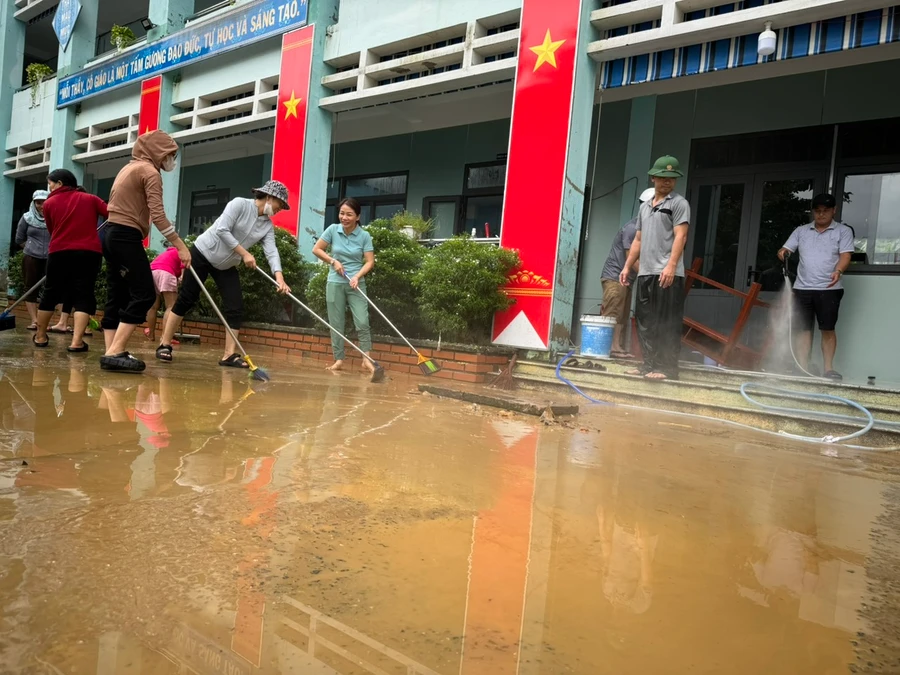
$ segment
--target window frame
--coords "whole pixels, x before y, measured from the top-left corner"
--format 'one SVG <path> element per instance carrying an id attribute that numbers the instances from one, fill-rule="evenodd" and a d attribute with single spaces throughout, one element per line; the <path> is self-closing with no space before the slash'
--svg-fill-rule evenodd
<path id="1" fill-rule="evenodd" d="M 853 176 L 860 176 L 891 173 L 900 173 L 900 157 L 895 161 L 884 161 L 876 163 L 847 162 L 837 167 L 835 178 L 835 187 L 840 186 L 835 191 L 835 195 L 841 195 L 841 199 L 837 201 L 836 219 L 843 222 L 843 196 L 847 178 Z M 893 276 L 900 275 L 900 264 L 870 264 L 851 263 L 846 272 L 847 275 L 872 275 Z M 847 224 L 853 227 L 853 222 Z"/>
<path id="2" fill-rule="evenodd" d="M 462 191 L 455 230 L 456 235 L 464 234 L 466 216 L 469 198 L 486 197 L 505 197 L 506 178 L 504 178 L 503 185 L 498 187 L 478 188 L 468 188 L 468 181 L 470 170 L 480 168 L 502 166 L 508 171 L 508 159 L 469 163 L 464 166 L 463 175 Z M 499 234 L 496 238 L 486 238 L 479 235 L 475 240 L 492 241 L 499 238 Z M 502 234 L 502 205 L 501 207 L 501 222 L 499 226 L 500 234 Z"/>
<path id="3" fill-rule="evenodd" d="M 336 207 L 346 196 L 346 188 L 349 181 L 377 178 L 392 178 L 402 176 L 406 178 L 406 192 L 401 195 L 397 194 L 372 197 L 355 197 L 360 203 L 363 210 L 370 209 L 368 223 L 374 221 L 375 206 L 394 203 L 402 203 L 402 210 L 407 210 L 409 190 L 409 170 L 393 172 L 381 172 L 369 174 L 358 174 L 343 176 L 330 176 L 327 182 L 338 182 L 338 197 L 326 199 L 325 208 Z M 361 220 L 365 220 L 361 212 Z M 326 227 L 333 223 L 325 223 Z"/>

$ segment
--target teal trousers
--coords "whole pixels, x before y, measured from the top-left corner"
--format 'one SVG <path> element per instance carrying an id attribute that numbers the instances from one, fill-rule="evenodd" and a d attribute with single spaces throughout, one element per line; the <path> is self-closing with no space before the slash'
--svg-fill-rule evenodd
<path id="1" fill-rule="evenodd" d="M 326 299 L 329 322 L 337 331 L 346 335 L 345 327 L 346 311 L 348 304 L 359 340 L 359 347 L 365 352 L 370 352 L 372 348 L 371 332 L 369 322 L 367 301 L 362 294 L 350 288 L 348 283 L 328 282 L 326 286 Z M 331 334 L 332 349 L 335 360 L 343 360 L 345 356 L 345 343 L 333 330 Z M 364 283 L 360 283 L 359 288 L 364 292 L 366 291 Z"/>

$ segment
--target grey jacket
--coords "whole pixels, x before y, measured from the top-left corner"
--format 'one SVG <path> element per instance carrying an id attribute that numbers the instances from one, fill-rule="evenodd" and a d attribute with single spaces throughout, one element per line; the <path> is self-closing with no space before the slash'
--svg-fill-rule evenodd
<path id="1" fill-rule="evenodd" d="M 48 257 L 48 252 L 50 240 L 50 234 L 46 227 L 42 228 L 30 226 L 23 215 L 19 221 L 16 229 L 15 242 L 20 247 L 24 244 L 24 253 L 34 258 L 45 259 Z"/>
<path id="2" fill-rule="evenodd" d="M 260 242 L 273 274 L 281 271 L 281 263 L 275 240 L 274 226 L 269 217 L 258 215 L 256 203 L 253 199 L 235 198 L 227 204 L 222 214 L 211 227 L 198 237 L 194 245 L 201 254 L 217 269 L 224 270 L 235 267 L 241 263 L 241 257 L 233 250 L 239 245 L 246 249 Z"/>

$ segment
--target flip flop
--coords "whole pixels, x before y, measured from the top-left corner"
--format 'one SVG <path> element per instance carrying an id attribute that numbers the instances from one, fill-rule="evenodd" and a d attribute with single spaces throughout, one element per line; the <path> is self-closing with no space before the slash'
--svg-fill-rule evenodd
<path id="1" fill-rule="evenodd" d="M 642 367 L 643 368 L 635 368 L 625 371 L 625 375 L 645 377 L 651 371 L 647 369 Z"/>
<path id="2" fill-rule="evenodd" d="M 27 325 L 27 330 L 32 331 L 37 331 L 37 326 L 36 324 L 32 324 L 28 326 Z"/>
<path id="3" fill-rule="evenodd" d="M 173 362 L 173 349 L 171 345 L 161 345 L 156 348 L 156 359 L 167 362 Z"/>
<path id="4" fill-rule="evenodd" d="M 249 369 L 249 365 L 244 361 L 240 354 L 234 353 L 226 359 L 220 360 L 219 365 L 223 367 L 229 367 L 243 369 Z"/>
<path id="5" fill-rule="evenodd" d="M 67 348 L 67 352 L 72 353 L 85 353 L 89 351 L 89 346 L 87 343 L 83 343 L 81 347 L 76 347 L 74 348 L 70 346 Z"/>
<path id="6" fill-rule="evenodd" d="M 53 327 L 49 328 L 48 328 L 47 332 L 53 334 L 67 334 L 68 330 L 64 329 L 60 329 Z"/>
<path id="7" fill-rule="evenodd" d="M 841 374 L 834 370 L 830 370 L 824 373 L 824 377 L 830 379 L 838 381 L 844 380 Z"/>
<path id="8" fill-rule="evenodd" d="M 36 336 L 37 335 L 33 336 L 32 341 L 35 347 L 40 348 L 45 348 L 49 347 L 50 342 L 49 339 L 46 341 L 41 343 L 37 341 Z"/>
<path id="9" fill-rule="evenodd" d="M 611 351 L 610 356 L 616 359 L 632 359 L 634 358 L 633 354 L 626 352 L 615 351 Z"/>
<path id="10" fill-rule="evenodd" d="M 121 372 L 139 373 L 145 370 L 146 364 L 126 351 L 113 356 L 104 356 L 100 358 L 100 366 L 102 370 Z"/>

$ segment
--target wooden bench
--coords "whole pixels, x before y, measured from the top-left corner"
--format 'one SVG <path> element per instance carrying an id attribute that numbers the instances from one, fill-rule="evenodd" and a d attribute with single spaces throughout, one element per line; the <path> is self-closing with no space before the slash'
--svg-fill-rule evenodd
<path id="1" fill-rule="evenodd" d="M 692 319 L 684 318 L 682 341 L 685 345 L 722 365 L 753 369 L 758 367 L 763 353 L 754 350 L 740 342 L 741 335 L 754 307 L 769 308 L 769 304 L 757 299 L 763 287 L 758 283 L 754 282 L 746 293 L 727 286 L 701 275 L 703 259 L 696 257 L 690 270 L 686 271 L 685 288 L 685 299 L 696 281 L 702 283 L 742 299 L 742 306 L 731 332 L 727 335 L 714 330 Z"/>

